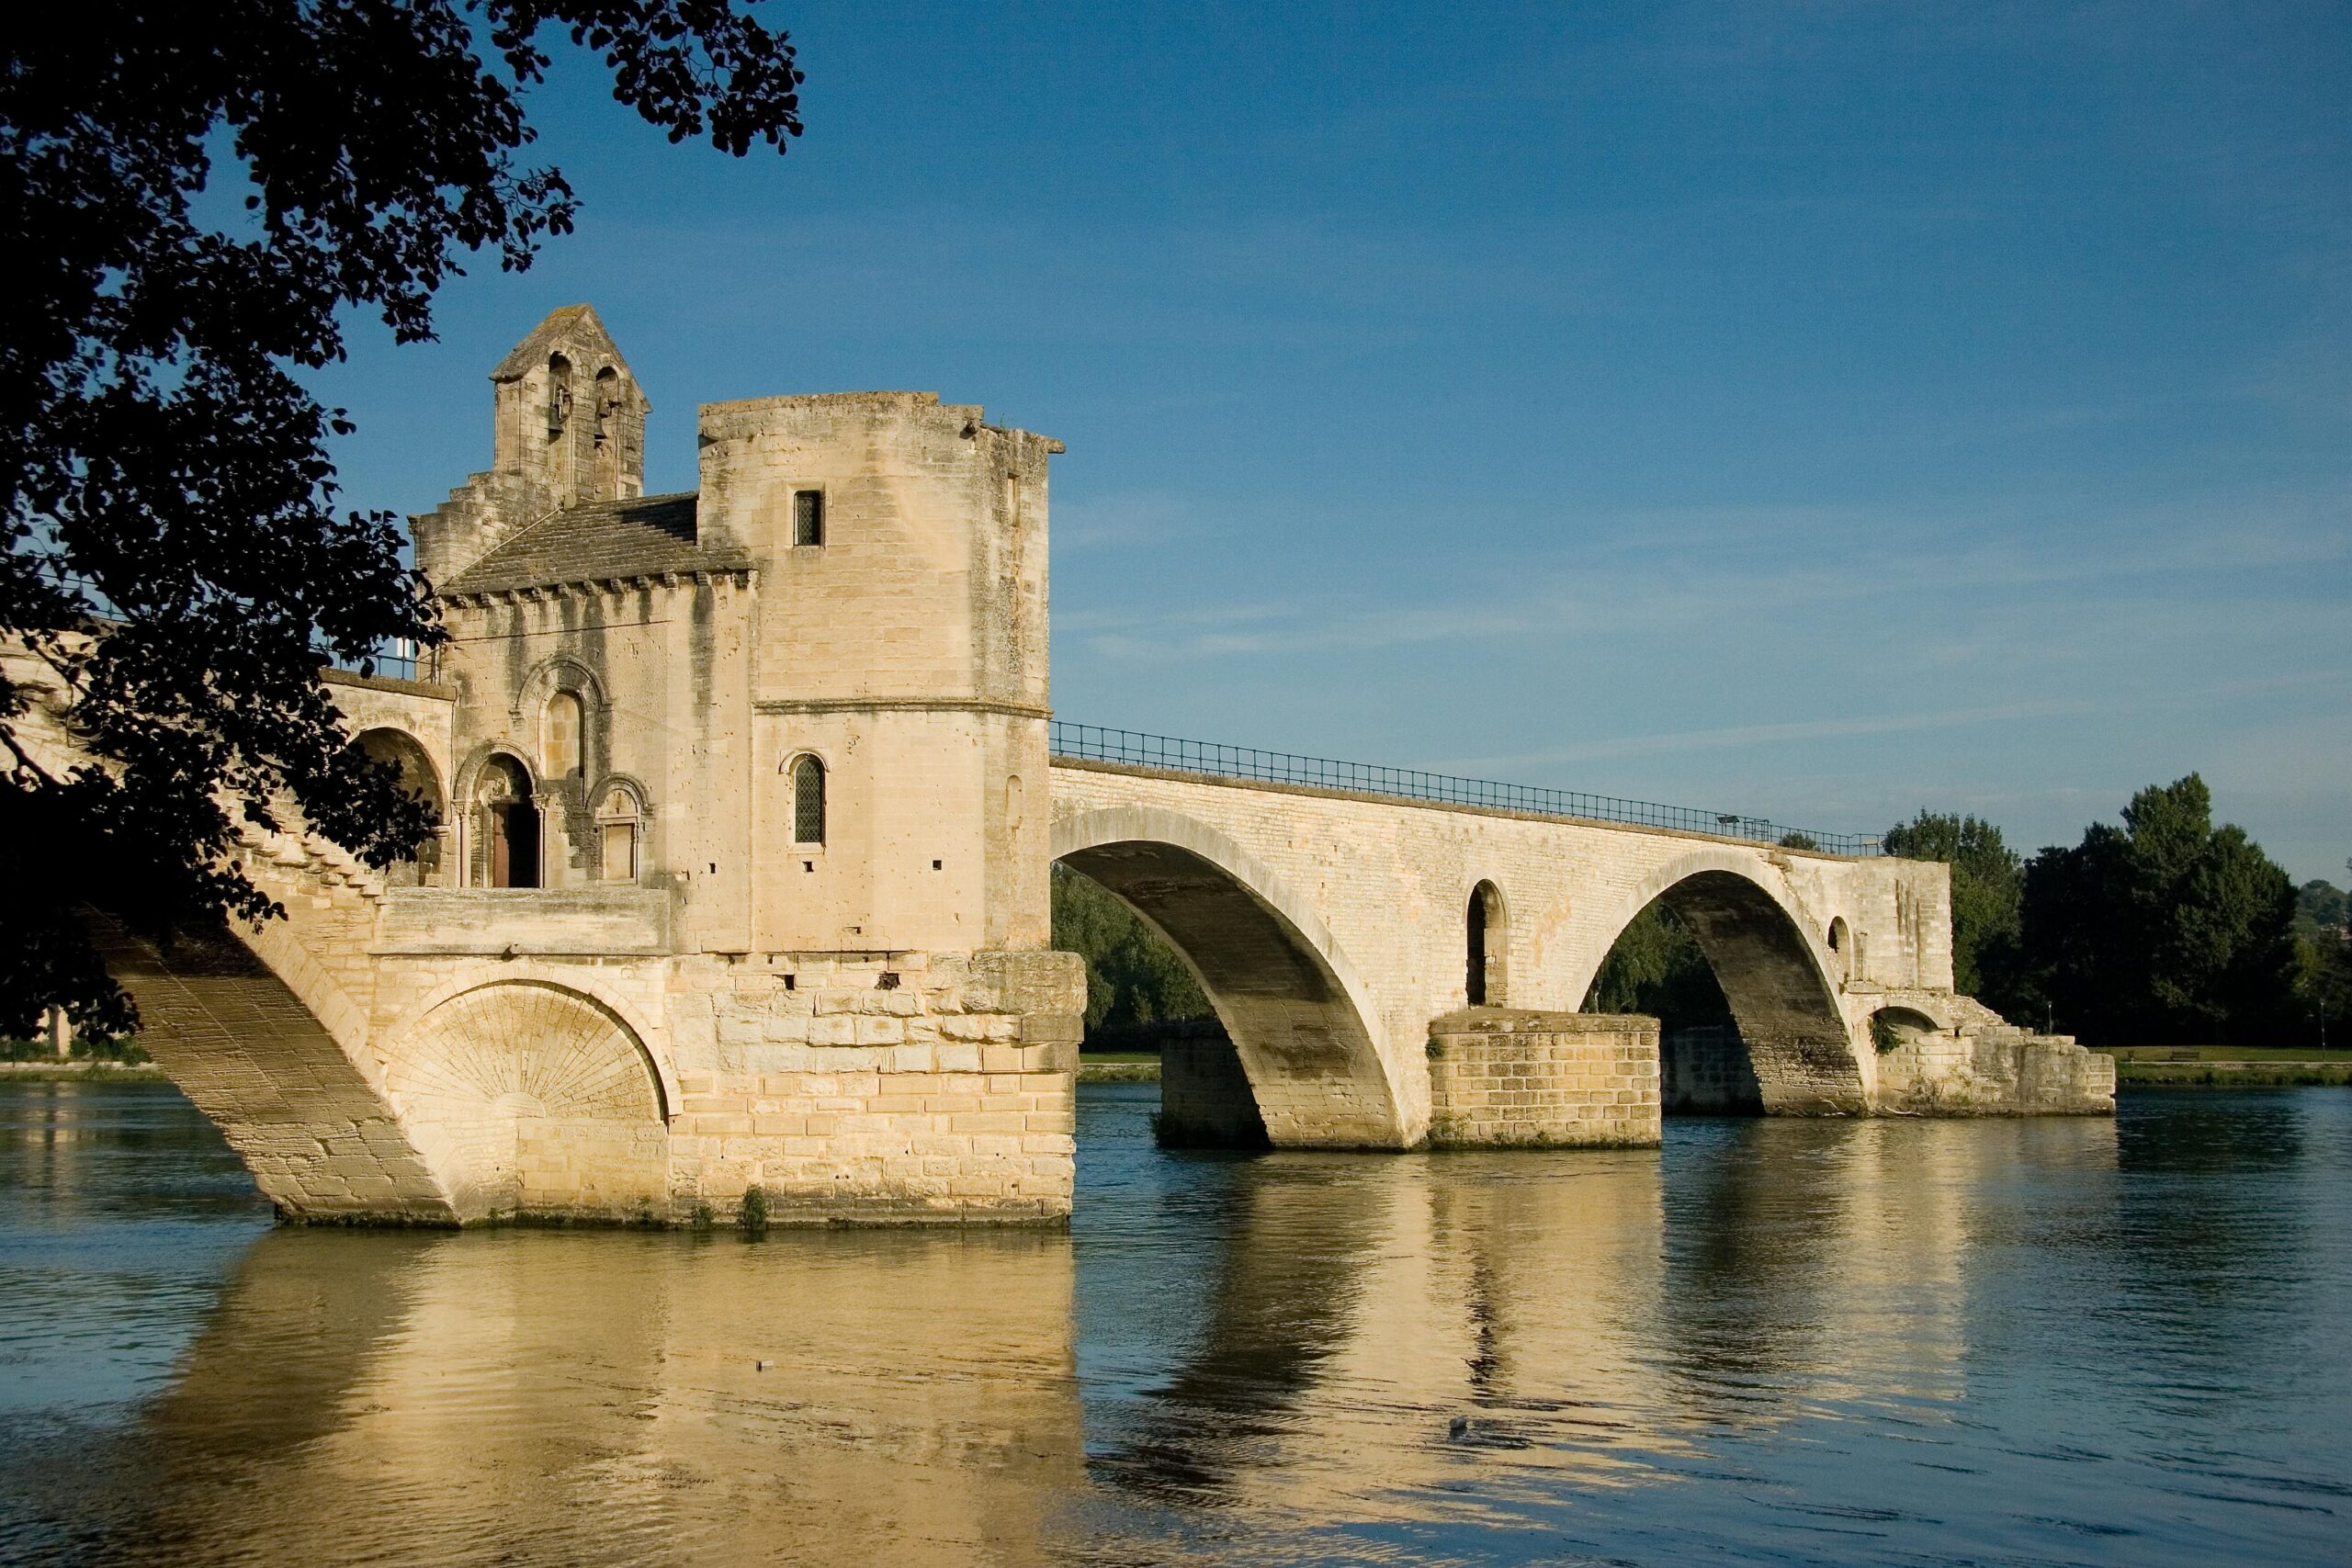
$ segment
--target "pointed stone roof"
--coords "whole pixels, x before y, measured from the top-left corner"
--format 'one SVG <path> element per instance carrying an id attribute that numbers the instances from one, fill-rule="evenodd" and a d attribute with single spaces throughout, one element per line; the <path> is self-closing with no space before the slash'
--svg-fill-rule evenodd
<path id="1" fill-rule="evenodd" d="M 490 374 L 494 383 L 518 379 L 537 367 L 544 365 L 551 354 L 562 352 L 574 360 L 601 354 L 626 367 L 626 362 L 593 306 L 583 303 L 562 307 L 551 312 L 508 354 Z"/>

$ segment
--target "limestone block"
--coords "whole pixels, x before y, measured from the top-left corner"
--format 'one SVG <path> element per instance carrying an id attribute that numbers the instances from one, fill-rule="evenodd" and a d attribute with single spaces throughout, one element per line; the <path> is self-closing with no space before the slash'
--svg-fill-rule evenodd
<path id="1" fill-rule="evenodd" d="M 1655 1145 L 1660 1139 L 1656 1020 L 1629 1015 L 1593 1015 L 1480 1007 L 1434 1019 L 1430 1026 L 1430 1144 L 1434 1146 Z M 1620 1070 L 1630 1063 L 1638 1065 L 1634 1074 Z"/>

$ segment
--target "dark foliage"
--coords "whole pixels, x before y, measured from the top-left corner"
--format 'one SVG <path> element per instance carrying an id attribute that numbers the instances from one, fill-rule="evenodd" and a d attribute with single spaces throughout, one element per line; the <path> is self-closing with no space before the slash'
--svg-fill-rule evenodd
<path id="1" fill-rule="evenodd" d="M 2000 828 L 1970 815 L 1938 814 L 1923 809 L 1911 820 L 1890 829 L 1882 840 L 1887 854 L 1951 864 L 1955 988 L 2006 1012 L 2019 1003 L 2018 939 L 2023 880 L 2023 861 L 2006 845 Z"/>
<path id="2" fill-rule="evenodd" d="M 2046 848 L 2025 867 L 2021 944 L 2034 965 L 2021 986 L 2029 1022 L 2038 998 L 2059 1026 L 2093 1044 L 2258 1043 L 2290 1028 L 2295 1013 L 2294 890 L 2287 875 L 2238 827 L 2212 825 L 2210 790 L 2192 773 L 2174 784 L 2143 789 L 2123 811 L 2123 827 L 2094 824 L 2075 848 Z"/>
<path id="3" fill-rule="evenodd" d="M 2347 940 L 2347 920 L 2352 920 L 2352 904 L 2345 891 L 2316 878 L 2299 888 L 2294 925 L 2298 972 L 2296 1036 L 2338 1048 L 2352 1046 L 2352 940 Z"/>
<path id="4" fill-rule="evenodd" d="M 1663 901 L 1653 901 L 1630 921 L 1603 963 L 1583 1004 L 1583 1011 L 1642 1013 L 1658 1017 L 1665 1031 L 1732 1022 L 1731 1011 L 1712 968 L 1694 937 Z"/>
<path id="5" fill-rule="evenodd" d="M 514 164 L 532 138 L 521 93 L 543 76 L 549 31 L 603 57 L 618 99 L 676 141 L 703 136 L 731 154 L 799 134 L 792 48 L 725 0 L 96 0 L 55 27 L 14 28 L 0 53 L 0 218 L 14 279 L 0 306 L 0 643 L 29 656 L 0 681 L 0 829 L 15 873 L 0 908 L 0 1033 L 29 1033 L 40 1007 L 63 1004 L 83 1030 L 119 1032 L 135 1021 L 88 948 L 71 901 L 94 896 L 154 932 L 272 913 L 270 902 L 221 858 L 242 820 L 270 824 L 291 804 L 311 826 L 378 866 L 407 855 L 431 825 L 429 810 L 344 741 L 317 671 L 322 656 L 362 669 L 386 638 L 439 637 L 390 513 L 342 512 L 324 441 L 349 427 L 296 379 L 344 355 L 343 311 L 376 314 L 401 343 L 431 336 L 430 299 L 468 253 L 491 250 L 508 270 L 526 267 L 543 237 L 571 229 L 575 199 L 560 172 Z M 46 771 L 17 742 L 32 683 L 53 689 L 100 767 Z"/>
<path id="6" fill-rule="evenodd" d="M 2348 900 L 2346 891 L 2323 879 L 2314 879 L 2304 884 L 2297 890 L 2295 925 L 2299 934 L 2315 937 L 2324 932 L 2341 932 L 2352 919 L 2352 900 Z"/>
<path id="7" fill-rule="evenodd" d="M 1209 1018 L 1214 1010 L 1192 974 L 1173 949 L 1116 897 L 1091 879 L 1057 864 L 1052 874 L 1052 940 L 1056 949 L 1079 953 L 1086 962 L 1088 995 L 1085 1026 L 1089 1034 L 1170 1021 Z"/>

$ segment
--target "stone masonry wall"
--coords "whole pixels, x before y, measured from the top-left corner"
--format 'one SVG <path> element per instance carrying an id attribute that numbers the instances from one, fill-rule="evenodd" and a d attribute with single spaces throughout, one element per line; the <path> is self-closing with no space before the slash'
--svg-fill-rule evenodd
<path id="1" fill-rule="evenodd" d="M 678 960 L 670 976 L 673 1046 L 683 1094 L 670 1138 L 673 1206 L 683 1217 L 700 1203 L 727 1214 L 757 1185 L 777 1222 L 1056 1219 L 1069 1213 L 1074 1173 L 1074 1076 L 1085 1000 L 1083 964 L 1074 954 L 991 952 L 967 956 L 894 953 L 865 955 L 779 953 L 734 962 L 714 955 Z"/>
<path id="2" fill-rule="evenodd" d="M 1657 1020 L 1635 1015 L 1595 1015 L 1481 1008 L 1451 1013 L 1431 1021 L 1429 1052 L 1432 1110 L 1429 1142 L 1436 1147 L 1599 1145 L 1649 1146 L 1661 1142 Z"/>
<path id="3" fill-rule="evenodd" d="M 1157 1136 L 1162 1145 L 1178 1147 L 1264 1147 L 1268 1142 L 1266 1126 L 1236 1048 L 1221 1026 L 1211 1024 L 1164 1039 L 1159 1045 L 1161 1107 Z"/>
<path id="4" fill-rule="evenodd" d="M 1951 1029 L 1927 1027 L 1928 1020 L 1896 1004 L 1886 1013 L 1894 1043 L 1877 1054 L 1883 1108 L 1905 1113 L 1936 1115 L 2113 1115 L 2116 1081 L 2113 1058 L 2080 1047 L 2071 1037 L 2043 1034 L 2012 1025 L 1981 1004 L 1962 997 L 1950 1006 L 1956 1018 Z"/>
<path id="5" fill-rule="evenodd" d="M 1760 1089 L 1747 1049 L 1735 1025 L 1718 1024 L 1681 1028 L 1661 1036 L 1661 1072 L 1663 1109 L 1667 1113 L 1707 1115 L 1759 1115 L 1764 1111 Z"/>

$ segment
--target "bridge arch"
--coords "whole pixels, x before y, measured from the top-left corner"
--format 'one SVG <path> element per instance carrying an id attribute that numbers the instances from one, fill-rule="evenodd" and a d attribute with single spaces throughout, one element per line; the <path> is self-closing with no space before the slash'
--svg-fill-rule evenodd
<path id="1" fill-rule="evenodd" d="M 1132 806 L 1091 810 L 1053 823 L 1052 858 L 1104 886 L 1167 940 L 1193 971 L 1231 1038 L 1272 1143 L 1283 1147 L 1406 1147 L 1425 1130 L 1410 1123 L 1401 1077 L 1371 994 L 1308 901 L 1226 834 L 1182 813 L 1158 807 Z"/>
<path id="2" fill-rule="evenodd" d="M 1611 913 L 1579 979 L 1587 991 L 1618 938 L 1643 909 L 1660 899 L 1675 913 L 1703 953 L 1737 1024 L 1766 1111 L 1775 1114 L 1860 1114 L 1868 1109 L 1868 1092 L 1853 1036 L 1838 998 L 1838 956 L 1826 948 L 1806 914 L 1762 875 L 1758 857 L 1711 847 L 1679 857 L 1646 874 Z"/>
<path id="3" fill-rule="evenodd" d="M 382 1054 L 385 1089 L 410 1136 L 439 1178 L 462 1221 L 519 1213 L 555 1217 L 574 1212 L 604 1216 L 666 1204 L 668 1111 L 675 1102 L 658 1060 L 630 1021 L 604 1000 L 564 982 L 534 974 L 505 975 L 445 988 L 386 1042 Z"/>
<path id="4" fill-rule="evenodd" d="M 449 797 L 425 743 L 412 731 L 395 725 L 377 725 L 359 730 L 352 741 L 370 761 L 398 769 L 402 791 L 422 797 L 432 808 L 440 825 L 431 836 L 416 845 L 414 858 L 385 868 L 385 881 L 397 886 L 433 884 L 439 880 L 443 843 L 450 831 Z"/>

